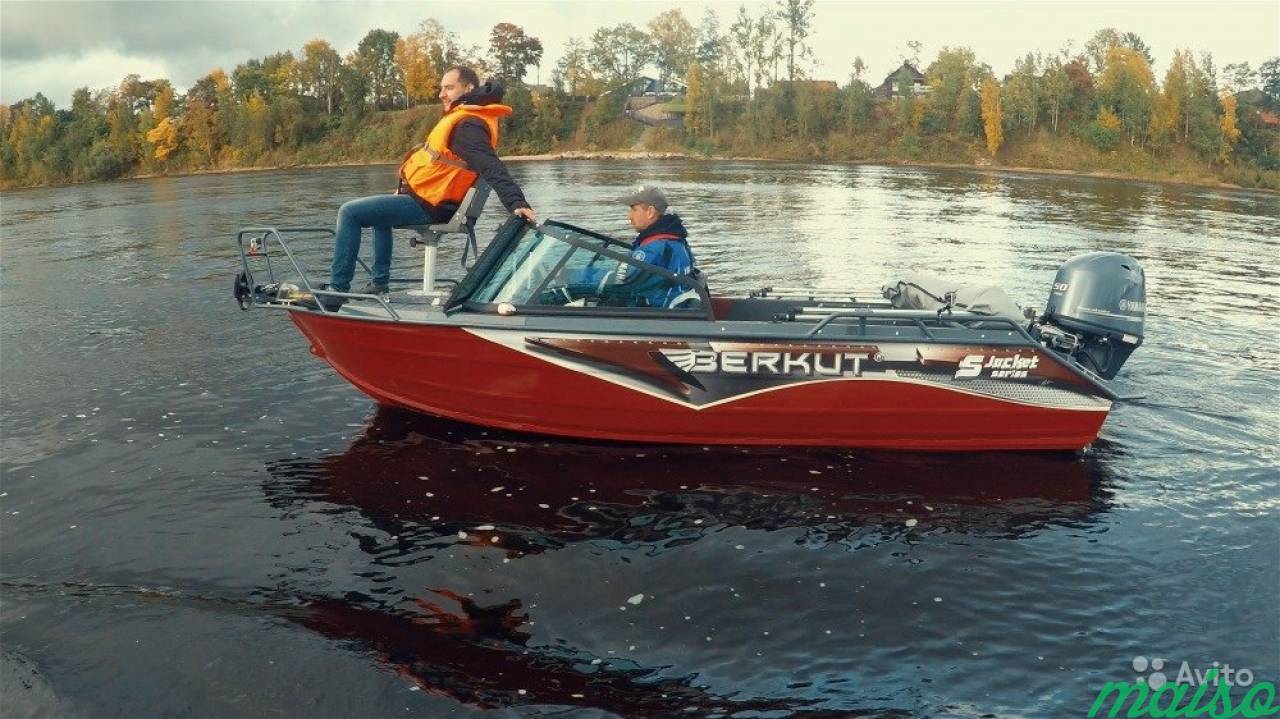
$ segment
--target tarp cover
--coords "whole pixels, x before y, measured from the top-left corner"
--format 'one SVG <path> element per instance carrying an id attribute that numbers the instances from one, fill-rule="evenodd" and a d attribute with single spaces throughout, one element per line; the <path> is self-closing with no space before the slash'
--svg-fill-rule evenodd
<path id="1" fill-rule="evenodd" d="M 895 308 L 904 309 L 939 310 L 945 307 L 947 293 L 954 293 L 954 300 L 951 305 L 953 311 L 987 315 L 1006 316 L 1017 321 L 1022 319 L 1022 310 L 999 287 L 986 285 L 965 285 L 953 280 L 948 280 L 925 274 L 915 273 L 882 287 L 883 295 Z"/>

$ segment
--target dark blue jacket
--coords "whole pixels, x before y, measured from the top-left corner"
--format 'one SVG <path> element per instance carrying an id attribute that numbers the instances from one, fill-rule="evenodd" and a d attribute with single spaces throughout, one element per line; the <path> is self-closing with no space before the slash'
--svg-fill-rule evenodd
<path id="1" fill-rule="evenodd" d="M 679 276 L 689 275 L 695 267 L 695 258 L 687 242 L 688 232 L 677 214 L 664 214 L 657 219 L 654 224 L 639 233 L 632 245 L 632 257 L 665 269 Z M 618 269 L 619 275 L 616 280 L 619 284 L 636 283 L 632 290 L 636 296 L 644 300 L 643 304 L 653 307 L 667 307 L 674 298 L 686 291 L 684 287 L 663 281 L 659 282 L 657 277 L 640 272 L 638 268 L 620 264 Z"/>

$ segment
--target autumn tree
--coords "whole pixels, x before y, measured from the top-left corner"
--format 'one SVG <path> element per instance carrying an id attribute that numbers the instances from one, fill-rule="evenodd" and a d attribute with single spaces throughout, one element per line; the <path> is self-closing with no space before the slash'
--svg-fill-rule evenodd
<path id="1" fill-rule="evenodd" d="M 244 102 L 245 121 L 243 139 L 244 148 L 247 152 L 247 160 L 252 161 L 266 154 L 272 145 L 273 129 L 268 105 L 265 98 L 256 91 Z"/>
<path id="2" fill-rule="evenodd" d="M 1233 94 L 1228 94 L 1221 97 L 1222 113 L 1219 123 L 1221 135 L 1221 140 L 1216 160 L 1220 163 L 1226 164 L 1232 157 L 1235 145 L 1241 135 L 1237 120 L 1237 97 Z"/>
<path id="3" fill-rule="evenodd" d="M 874 105 L 874 93 L 872 89 L 862 77 L 867 67 L 859 55 L 854 61 L 851 72 L 849 85 L 845 88 L 842 99 L 845 124 L 848 130 L 860 130 L 865 129 Z"/>
<path id="4" fill-rule="evenodd" d="M 813 6 L 815 0 L 778 0 L 776 14 L 781 24 L 787 50 L 787 64 L 788 80 L 794 81 L 797 77 L 796 62 L 798 57 L 803 60 L 811 55 L 811 49 L 806 41 L 810 33 L 814 16 Z"/>
<path id="5" fill-rule="evenodd" d="M 376 109 L 388 109 L 401 104 L 400 98 L 404 85 L 395 61 L 396 41 L 400 38 L 397 33 L 379 29 L 375 29 L 368 32 L 358 45 L 356 52 L 356 67 L 367 79 L 367 91 L 372 104 Z"/>
<path id="6" fill-rule="evenodd" d="M 333 114 L 338 93 L 338 84 L 342 63 L 341 58 L 328 42 L 321 39 L 313 39 L 304 45 L 298 69 L 305 92 L 324 104 L 327 114 Z"/>
<path id="7" fill-rule="evenodd" d="M 1041 100 L 1040 73 L 1038 67 L 1038 58 L 1031 53 L 1016 61 L 1014 70 L 1005 80 L 1001 89 L 1002 104 L 1011 127 L 1025 127 L 1029 133 L 1033 131 L 1037 122 Z"/>
<path id="8" fill-rule="evenodd" d="M 178 147 L 178 124 L 170 115 L 174 97 L 173 87 L 167 82 L 157 95 L 152 111 L 155 126 L 145 133 L 146 141 L 152 145 L 154 158 L 162 162 L 167 160 Z"/>
<path id="9" fill-rule="evenodd" d="M 752 51 L 758 31 L 758 26 L 756 21 L 748 12 L 745 6 L 740 6 L 737 16 L 729 28 L 728 38 L 732 41 L 732 46 L 734 50 L 734 60 L 745 83 L 749 98 L 754 93 L 754 77 L 753 70 L 755 63 L 755 57 Z"/>
<path id="10" fill-rule="evenodd" d="M 438 71 L 432 64 L 429 45 L 425 37 L 420 33 L 413 33 L 397 39 L 395 51 L 395 61 L 403 81 L 406 106 L 430 101 L 437 95 L 435 90 L 438 80 Z"/>
<path id="11" fill-rule="evenodd" d="M 980 121 L 975 110 L 978 103 L 978 90 L 983 79 L 990 74 L 990 68 L 977 62 L 975 53 L 967 47 L 944 47 L 925 73 L 930 88 L 928 113 L 932 116 L 930 123 L 939 128 L 947 128 L 967 133 L 977 131 Z"/>
<path id="12" fill-rule="evenodd" d="M 756 70 L 755 81 L 757 87 L 763 86 L 771 73 L 772 79 L 776 81 L 779 77 L 778 69 L 784 48 L 784 39 L 780 29 L 773 15 L 767 13 L 756 20 L 756 34 L 751 46 L 751 53 Z"/>
<path id="13" fill-rule="evenodd" d="M 1274 57 L 1259 65 L 1259 79 L 1263 92 L 1270 98 L 1273 103 L 1280 103 L 1280 57 Z"/>
<path id="14" fill-rule="evenodd" d="M 1143 133 L 1148 127 L 1153 106 L 1154 80 L 1150 67 L 1143 55 L 1126 47 L 1114 46 L 1108 51 L 1106 63 L 1097 81 L 1098 99 L 1101 106 L 1111 109 L 1120 118 L 1131 145 L 1142 145 Z"/>
<path id="15" fill-rule="evenodd" d="M 344 123 L 350 124 L 364 116 L 368 110 L 370 79 L 363 70 L 361 57 L 356 51 L 348 53 L 339 69 L 338 84 L 338 93 L 341 100 L 341 105 Z"/>
<path id="16" fill-rule="evenodd" d="M 1216 73 L 1212 56 L 1206 53 L 1202 55 L 1198 63 L 1188 51 L 1184 56 L 1187 60 L 1188 87 L 1187 98 L 1182 110 L 1185 141 L 1205 160 L 1212 160 L 1217 156 L 1222 144 L 1220 119 L 1221 111 Z"/>
<path id="17" fill-rule="evenodd" d="M 300 94 L 303 90 L 298 64 L 290 50 L 266 56 L 262 62 L 262 70 L 267 82 L 268 91 L 267 96 L 271 98 Z"/>
<path id="18" fill-rule="evenodd" d="M 490 53 L 494 61 L 494 71 L 497 77 L 509 83 L 522 83 L 529 66 L 539 64 L 543 54 L 542 42 L 536 38 L 526 35 L 522 28 L 511 23 L 502 22 L 495 25 L 490 33 Z"/>
<path id="19" fill-rule="evenodd" d="M 1096 72 L 1101 73 L 1107 64 L 1108 55 L 1111 49 L 1117 47 L 1125 48 L 1139 54 L 1150 66 L 1155 60 L 1145 42 L 1137 34 L 1130 32 L 1121 33 L 1114 28 L 1105 28 L 1100 30 L 1086 43 L 1085 53 L 1092 61 Z"/>
<path id="20" fill-rule="evenodd" d="M 981 96 L 981 112 L 987 147 L 989 153 L 993 158 L 1003 142 L 1003 112 L 1001 106 L 1000 89 L 994 78 L 987 78 L 982 81 Z"/>
<path id="21" fill-rule="evenodd" d="M 251 59 L 233 68 L 230 78 L 235 95 L 243 101 L 255 93 L 261 96 L 269 95 L 271 91 L 271 86 L 261 60 Z"/>
<path id="22" fill-rule="evenodd" d="M 1151 122 L 1151 133 L 1153 141 L 1160 141 L 1168 139 L 1176 143 L 1185 141 L 1183 117 L 1189 98 L 1189 70 L 1191 63 L 1190 54 L 1175 48 L 1170 65 L 1165 74 L 1162 89 L 1156 100 Z"/>
<path id="23" fill-rule="evenodd" d="M 704 105 L 707 129 L 707 134 L 714 136 L 717 128 L 717 119 L 722 109 L 722 97 L 728 77 L 727 66 L 731 64 L 731 59 L 727 51 L 725 38 L 721 35 L 718 14 L 709 6 L 704 12 L 695 30 L 695 42 L 694 59 L 701 67 L 704 90 Z"/>
<path id="24" fill-rule="evenodd" d="M 1091 141 L 1100 151 L 1112 151 L 1118 143 L 1123 129 L 1123 123 L 1119 116 L 1109 107 L 1100 107 L 1095 119 L 1089 127 L 1089 136 Z"/>
<path id="25" fill-rule="evenodd" d="M 1049 117 L 1053 132 L 1057 132 L 1060 118 L 1064 108 L 1070 101 L 1072 93 L 1072 80 L 1065 67 L 1061 57 L 1056 55 L 1049 58 L 1045 63 L 1040 80 L 1041 91 Z"/>
<path id="26" fill-rule="evenodd" d="M 654 49 L 651 37 L 628 22 L 614 26 L 598 28 L 592 36 L 589 58 L 590 66 L 599 73 L 612 85 L 628 85 L 636 79 L 640 70 L 654 59 Z"/>
<path id="27" fill-rule="evenodd" d="M 475 48 L 463 46 L 456 33 L 447 29 L 439 22 L 431 17 L 420 23 L 417 32 L 424 40 L 427 45 L 433 67 L 441 71 L 450 66 L 475 64 L 477 52 Z"/>
<path id="28" fill-rule="evenodd" d="M 197 81 L 186 93 L 184 105 L 185 109 L 179 128 L 182 143 L 191 151 L 196 153 L 200 165 L 210 166 L 216 163 L 223 141 L 224 128 L 220 118 L 219 105 L 223 98 L 231 99 L 231 82 L 221 69 L 215 69 Z"/>
<path id="29" fill-rule="evenodd" d="M 580 39 L 571 37 L 566 42 L 560 58 L 555 69 L 555 73 L 565 85 L 569 95 L 589 94 L 588 89 L 594 89 L 595 79 L 590 69 L 589 52 L 585 43 Z"/>
<path id="30" fill-rule="evenodd" d="M 1078 121 L 1092 117 L 1095 93 L 1093 76 L 1088 67 L 1088 59 L 1082 55 L 1077 55 L 1063 65 L 1063 69 L 1070 81 L 1071 88 L 1069 98 L 1066 102 L 1065 109 L 1071 117 Z"/>
<path id="31" fill-rule="evenodd" d="M 1247 61 L 1225 65 L 1223 69 L 1224 89 L 1228 94 L 1237 94 L 1256 87 L 1258 76 Z"/>
<path id="32" fill-rule="evenodd" d="M 699 137 L 707 134 L 706 91 L 704 84 L 702 65 L 694 61 L 689 68 L 687 78 L 687 89 L 685 98 L 686 108 L 684 119 L 684 128 L 687 134 L 692 137 Z"/>
<path id="33" fill-rule="evenodd" d="M 657 67 L 664 86 L 669 77 L 683 77 L 687 74 L 694 57 L 695 28 L 679 9 L 671 9 L 656 16 L 649 22 L 648 29 L 653 41 L 654 51 L 653 63 Z"/>
<path id="34" fill-rule="evenodd" d="M 725 41 L 720 32 L 720 25 L 718 16 L 713 8 L 708 7 L 704 11 L 695 30 L 693 59 L 703 65 L 704 73 L 713 67 L 719 69 L 727 59 Z"/>

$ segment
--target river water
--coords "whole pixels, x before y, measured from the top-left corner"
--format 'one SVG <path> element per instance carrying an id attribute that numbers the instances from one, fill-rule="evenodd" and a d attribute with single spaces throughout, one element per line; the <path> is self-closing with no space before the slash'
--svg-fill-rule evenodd
<path id="1" fill-rule="evenodd" d="M 229 294 L 239 225 L 329 225 L 339 201 L 390 189 L 390 167 L 323 169 L 144 180 L 10 193 L 0 197 L 0 384 L 3 475 L 0 493 L 0 619 L 4 715 L 113 716 L 751 716 L 1084 716 L 1102 684 L 1190 666 L 1248 668 L 1255 681 L 1280 681 L 1280 472 L 1276 469 L 1280 390 L 1280 201 L 1277 196 L 1077 178 L 837 165 L 582 161 L 511 165 L 540 215 L 625 235 L 624 210 L 612 200 L 639 180 L 666 186 L 712 287 L 873 284 L 913 269 L 1001 283 L 1018 302 L 1042 307 L 1056 266 L 1074 253 L 1109 248 L 1136 256 L 1148 273 L 1148 337 L 1120 375 L 1124 392 L 1143 396 L 1117 407 L 1086 457 L 1034 454 L 933 455 L 769 448 L 666 447 L 566 441 L 487 430 L 376 407 L 316 359 L 282 313 L 237 311 Z M 398 275 L 414 276 L 416 254 L 398 240 Z M 481 238 L 502 220 L 496 201 L 483 221 Z M 330 248 L 318 245 L 303 254 L 323 268 Z"/>

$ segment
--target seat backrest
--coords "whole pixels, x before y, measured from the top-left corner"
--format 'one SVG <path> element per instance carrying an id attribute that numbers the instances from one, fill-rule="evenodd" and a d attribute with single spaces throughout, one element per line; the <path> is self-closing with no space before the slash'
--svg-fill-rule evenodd
<path id="1" fill-rule="evenodd" d="M 473 227 L 482 213 L 491 191 L 489 186 L 482 180 L 477 180 L 476 184 L 467 191 L 452 217 L 447 222 L 430 225 L 430 230 L 439 233 L 446 233 L 463 232 L 468 227 Z"/>
<path id="2" fill-rule="evenodd" d="M 466 218 L 466 224 L 473 225 L 480 216 L 491 193 L 491 189 L 483 179 L 477 179 L 476 183 L 468 192 L 469 204 L 464 197 L 464 203 L 460 205 L 457 213 Z"/>

